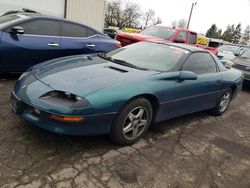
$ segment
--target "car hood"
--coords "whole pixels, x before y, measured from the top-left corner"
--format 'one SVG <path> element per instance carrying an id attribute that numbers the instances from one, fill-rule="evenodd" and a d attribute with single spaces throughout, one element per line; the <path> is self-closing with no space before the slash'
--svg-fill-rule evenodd
<path id="1" fill-rule="evenodd" d="M 248 58 L 237 57 L 231 60 L 233 61 L 233 62 L 237 64 L 245 65 L 249 66 L 250 64 L 250 59 Z"/>
<path id="2" fill-rule="evenodd" d="M 32 74 L 39 80 L 46 85 L 55 90 L 66 91 L 83 97 L 88 95 L 97 91 L 116 84 L 123 84 L 132 81 L 157 73 L 153 71 L 145 71 L 132 68 L 116 64 L 98 57 L 93 57 L 92 61 L 86 57 L 78 56 L 76 57 L 70 57 L 68 58 L 50 62 L 51 61 L 35 66 L 32 70 Z"/>
<path id="3" fill-rule="evenodd" d="M 227 60 L 228 58 L 230 60 L 236 57 L 232 52 L 226 51 L 219 51 L 218 54 L 218 56 L 222 58 L 223 59 Z"/>
<path id="4" fill-rule="evenodd" d="M 140 41 L 167 41 L 159 37 L 155 37 L 151 36 L 143 35 L 139 33 L 126 33 L 122 32 L 124 33 L 119 33 L 119 35 L 124 37 L 134 39 Z"/>

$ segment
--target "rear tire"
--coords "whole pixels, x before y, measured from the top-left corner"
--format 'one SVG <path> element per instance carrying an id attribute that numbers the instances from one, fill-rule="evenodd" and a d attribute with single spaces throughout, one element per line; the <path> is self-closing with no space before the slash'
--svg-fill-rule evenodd
<path id="1" fill-rule="evenodd" d="M 118 114 L 113 123 L 112 128 L 111 135 L 111 139 L 115 142 L 121 145 L 128 145 L 132 144 L 136 142 L 142 137 L 144 136 L 148 129 L 151 123 L 153 114 L 152 106 L 149 101 L 144 98 L 139 98 L 130 102 L 123 107 Z"/>
<path id="2" fill-rule="evenodd" d="M 217 102 L 217 104 L 215 108 L 214 108 L 210 111 L 212 115 L 217 116 L 221 116 L 227 109 L 231 101 L 232 97 L 232 89 L 227 89 L 219 98 Z"/>

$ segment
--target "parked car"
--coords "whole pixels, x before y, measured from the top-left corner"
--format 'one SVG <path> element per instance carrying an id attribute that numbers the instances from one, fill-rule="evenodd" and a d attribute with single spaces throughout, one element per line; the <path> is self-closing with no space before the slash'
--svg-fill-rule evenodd
<path id="1" fill-rule="evenodd" d="M 244 76 L 244 84 L 245 84 L 249 85 L 250 83 L 250 49 L 249 49 L 246 51 L 238 57 L 233 58 L 231 61 L 227 62 L 227 65 L 231 66 L 236 69 L 237 69 L 243 72 Z"/>
<path id="2" fill-rule="evenodd" d="M 248 47 L 242 45 L 234 44 L 224 44 L 219 47 L 218 48 L 218 55 L 217 55 L 219 59 L 224 60 L 231 60 L 236 57 L 238 56 L 248 49 Z"/>
<path id="3" fill-rule="evenodd" d="M 12 10 L 8 11 L 1 15 L 2 16 L 10 15 L 10 14 L 25 13 L 34 13 L 41 14 L 38 12 L 30 9 L 24 8 L 21 10 Z"/>
<path id="4" fill-rule="evenodd" d="M 218 52 L 216 48 L 214 48 L 198 44 L 197 43 L 197 33 L 186 29 L 177 28 L 173 28 L 161 26 L 153 26 L 146 29 L 139 33 L 128 33 L 122 32 L 117 34 L 115 38 L 117 40 L 121 42 L 122 46 L 124 46 L 138 42 L 145 41 L 157 41 L 173 43 L 183 43 L 202 48 L 207 50 L 217 55 Z"/>
<path id="5" fill-rule="evenodd" d="M 109 134 L 114 141 L 120 144 L 132 144 L 144 135 L 152 122 L 158 122 L 183 115 L 209 109 L 215 115 L 222 115 L 226 110 L 230 102 L 237 94 L 241 87 L 242 81 L 242 73 L 234 69 L 226 69 L 214 55 L 202 49 L 181 44 L 169 44 L 149 42 L 141 42 L 118 49 L 105 54 L 100 54 L 96 56 L 74 56 L 48 61 L 30 68 L 27 72 L 23 73 L 17 82 L 11 95 L 11 106 L 15 113 L 25 120 L 37 126 L 59 134 L 74 135 L 88 135 Z"/>
<path id="6" fill-rule="evenodd" d="M 115 39 L 115 36 L 120 32 L 122 31 L 120 31 L 115 29 L 109 28 L 104 28 L 103 33 L 104 33 L 110 37 L 114 39 Z"/>
<path id="7" fill-rule="evenodd" d="M 1 65 L 0 73 L 18 72 L 22 72 L 33 65 L 47 60 L 64 56 L 102 52 L 108 52 L 121 46 L 120 43 L 110 38 L 103 33 L 89 26 L 71 21 L 41 14 L 22 13 L 14 14 L 15 13 L 0 17 L 0 67 Z"/>

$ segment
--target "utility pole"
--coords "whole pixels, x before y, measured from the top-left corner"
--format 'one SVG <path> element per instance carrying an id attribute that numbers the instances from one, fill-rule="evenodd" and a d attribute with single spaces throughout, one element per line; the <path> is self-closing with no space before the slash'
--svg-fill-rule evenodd
<path id="1" fill-rule="evenodd" d="M 189 27 L 191 19 L 194 6 L 198 3 L 196 2 L 194 3 L 192 3 L 192 4 L 189 17 L 187 27 L 188 30 L 189 28 Z"/>

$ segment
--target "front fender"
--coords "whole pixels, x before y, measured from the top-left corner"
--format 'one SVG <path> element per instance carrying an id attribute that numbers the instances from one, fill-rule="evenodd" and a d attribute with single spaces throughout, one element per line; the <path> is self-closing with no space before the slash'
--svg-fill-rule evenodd
<path id="1" fill-rule="evenodd" d="M 2 35 L 2 31 L 0 29 L 0 47 L 1 45 Z"/>
<path id="2" fill-rule="evenodd" d="M 157 98 L 159 102 L 173 100 L 174 96 L 174 89 L 176 85 L 176 81 L 172 80 L 146 79 L 142 81 L 135 81 L 132 83 L 125 84 L 121 84 L 110 87 L 100 90 L 85 97 L 92 105 L 92 110 L 97 113 L 117 113 L 123 105 L 133 98 L 137 96 L 144 95 L 151 95 Z"/>

